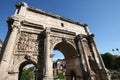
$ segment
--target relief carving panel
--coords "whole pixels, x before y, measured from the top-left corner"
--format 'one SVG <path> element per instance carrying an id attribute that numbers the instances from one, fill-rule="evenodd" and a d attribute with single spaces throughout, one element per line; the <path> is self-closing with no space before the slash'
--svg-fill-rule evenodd
<path id="1" fill-rule="evenodd" d="M 21 32 L 20 36 L 18 40 L 17 47 L 17 51 L 18 53 L 22 52 L 23 55 L 23 51 L 25 53 L 38 53 L 38 49 L 39 43 L 38 34 L 29 33 L 25 32 Z"/>
<path id="2" fill-rule="evenodd" d="M 74 37 L 72 36 L 71 37 L 69 36 L 69 38 L 64 37 L 64 35 L 63 35 L 61 33 L 62 37 L 59 36 L 57 35 L 57 36 L 56 35 L 53 35 L 51 36 L 50 43 L 51 44 L 51 47 L 50 47 L 51 49 L 54 47 L 54 48 L 56 43 L 63 42 L 63 37 L 65 39 L 65 41 L 69 42 L 70 44 L 72 44 L 73 46 L 75 46 L 75 43 L 74 43 Z M 65 36 L 67 36 L 65 35 Z M 60 33 L 59 33 L 60 34 Z"/>

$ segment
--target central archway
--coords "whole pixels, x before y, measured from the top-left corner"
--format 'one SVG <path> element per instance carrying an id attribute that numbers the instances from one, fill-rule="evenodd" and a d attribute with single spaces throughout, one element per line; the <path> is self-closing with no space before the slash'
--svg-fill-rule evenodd
<path id="1" fill-rule="evenodd" d="M 67 42 L 61 42 L 57 43 L 54 47 L 53 50 L 57 50 L 61 52 L 64 56 L 63 62 L 64 60 L 65 64 L 65 67 L 64 65 L 65 69 L 65 72 L 66 80 L 73 80 L 72 76 L 73 77 L 72 75 L 71 77 L 71 71 L 75 73 L 73 74 L 76 75 L 77 71 L 77 69 L 75 69 L 79 66 L 76 66 L 76 61 L 78 61 L 76 58 L 77 52 L 75 48 L 71 43 Z M 77 76 L 73 76 L 75 77 Z M 78 65 L 78 64 L 77 63 L 77 65 Z M 77 78 L 75 78 L 75 79 L 76 79 Z"/>
<path id="2" fill-rule="evenodd" d="M 54 48 L 54 50 L 58 50 L 62 52 L 65 58 L 68 58 L 77 54 L 77 53 L 74 47 L 72 47 L 74 46 L 67 42 L 59 42 L 61 43 L 57 43 Z"/>

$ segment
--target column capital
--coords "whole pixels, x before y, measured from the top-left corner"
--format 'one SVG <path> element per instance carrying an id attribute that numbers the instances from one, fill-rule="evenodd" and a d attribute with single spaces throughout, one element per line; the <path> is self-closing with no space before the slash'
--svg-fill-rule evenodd
<path id="1" fill-rule="evenodd" d="M 80 34 L 79 33 L 76 37 L 77 40 L 79 40 L 83 38 L 84 37 Z"/>
<path id="2" fill-rule="evenodd" d="M 20 29 L 21 23 L 21 21 L 17 19 L 11 18 L 13 17 L 8 17 L 6 21 L 7 21 L 9 29 L 10 28 L 11 29 L 16 28 Z"/>
<path id="3" fill-rule="evenodd" d="M 18 20 L 16 20 L 10 17 L 9 16 L 6 20 L 8 24 L 8 28 L 12 30 L 12 29 L 17 28 L 19 29 L 21 24 L 22 23 Z"/>
<path id="4" fill-rule="evenodd" d="M 11 25 L 11 27 L 13 31 L 17 30 L 18 32 L 16 33 L 20 33 L 20 25 Z"/>
<path id="5" fill-rule="evenodd" d="M 93 37 L 94 39 L 94 34 L 90 34 L 89 36 L 88 34 L 88 39 L 90 43 L 93 43 L 94 41 Z"/>
<path id="6" fill-rule="evenodd" d="M 18 25 L 13 25 L 11 26 L 13 30 L 15 28 L 20 29 L 20 26 Z"/>
<path id="7" fill-rule="evenodd" d="M 45 37 L 49 37 L 50 35 L 50 28 L 48 27 L 46 28 L 44 33 Z"/>
<path id="8" fill-rule="evenodd" d="M 82 39 L 87 37 L 87 35 L 82 34 L 78 34 L 76 37 L 76 39 L 77 41 L 82 40 Z"/>
<path id="9" fill-rule="evenodd" d="M 95 35 L 94 34 L 91 34 L 87 36 L 93 38 Z"/>

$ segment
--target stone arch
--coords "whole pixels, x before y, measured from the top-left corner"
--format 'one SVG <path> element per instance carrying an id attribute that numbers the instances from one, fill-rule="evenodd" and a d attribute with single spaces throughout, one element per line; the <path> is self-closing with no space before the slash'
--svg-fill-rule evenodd
<path id="1" fill-rule="evenodd" d="M 72 46 L 75 50 L 76 48 L 76 47 L 74 43 L 73 44 L 74 39 L 72 40 L 70 40 L 62 41 L 62 38 L 59 38 L 55 37 L 57 38 L 52 37 L 51 40 L 51 49 L 54 49 L 57 44 L 61 43 L 65 43 L 65 42 Z"/>
<path id="2" fill-rule="evenodd" d="M 22 71 L 25 66 L 29 64 L 33 64 L 35 67 L 37 71 L 38 67 L 37 64 L 33 61 L 25 61 L 21 63 L 19 67 L 19 69 L 18 80 L 22 80 L 20 79 L 21 77 Z M 36 74 L 35 75 L 36 77 Z M 36 80 L 36 79 L 35 78 L 35 80 Z"/>
<path id="3" fill-rule="evenodd" d="M 14 61 L 13 70 L 17 72 L 19 72 L 19 69 L 22 64 L 26 62 L 26 63 L 30 64 L 28 63 L 34 64 L 37 68 L 37 63 L 36 65 L 37 61 L 37 59 L 32 56 L 28 56 L 28 55 L 26 56 L 30 57 L 30 60 L 25 59 L 25 56 L 27 55 L 25 55 L 23 56 L 18 59 L 15 58 Z"/>
<path id="4" fill-rule="evenodd" d="M 60 50 L 63 54 L 65 58 L 67 58 L 77 54 L 77 52 L 74 46 L 69 42 L 59 42 L 55 43 L 55 44 L 53 48 L 53 50 Z M 70 54 L 67 54 L 68 53 Z"/>
<path id="5" fill-rule="evenodd" d="M 75 76 L 80 76 L 81 74 L 80 66 L 78 65 L 80 65 L 79 62 L 79 58 L 77 56 L 77 51 L 75 47 L 74 48 L 73 44 L 67 41 L 63 42 L 59 42 L 55 43 L 55 44 L 53 48 L 53 50 L 58 50 L 62 52 L 65 58 L 64 61 L 65 59 L 66 65 L 66 73 L 65 77 L 66 75 L 66 80 L 71 80 L 72 79 L 71 76 L 71 72 L 72 70 L 75 74 Z M 76 77 L 75 78 L 76 80 Z"/>

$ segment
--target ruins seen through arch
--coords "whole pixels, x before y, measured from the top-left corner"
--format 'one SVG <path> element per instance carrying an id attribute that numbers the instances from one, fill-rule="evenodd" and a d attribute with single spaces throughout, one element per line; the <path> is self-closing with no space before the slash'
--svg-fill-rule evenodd
<path id="1" fill-rule="evenodd" d="M 35 66 L 34 73 L 34 80 L 54 80 L 53 77 L 54 73 L 53 72 L 53 56 L 54 58 L 53 50 L 58 50 L 63 53 L 64 57 L 65 65 L 60 65 L 65 68 L 65 74 L 66 80 L 110 80 L 110 77 L 109 72 L 105 67 L 101 57 L 97 49 L 94 39 L 94 35 L 89 31 L 88 26 L 89 25 L 79 23 L 72 20 L 48 13 L 44 11 L 30 7 L 25 3 L 18 3 L 20 4 L 16 4 L 16 9 L 15 14 L 7 19 L 8 25 L 8 31 L 3 47 L 2 52 L 0 56 L 0 79 L 3 80 L 20 80 L 20 76 L 22 73 L 22 71 L 27 64 L 32 64 Z"/>

